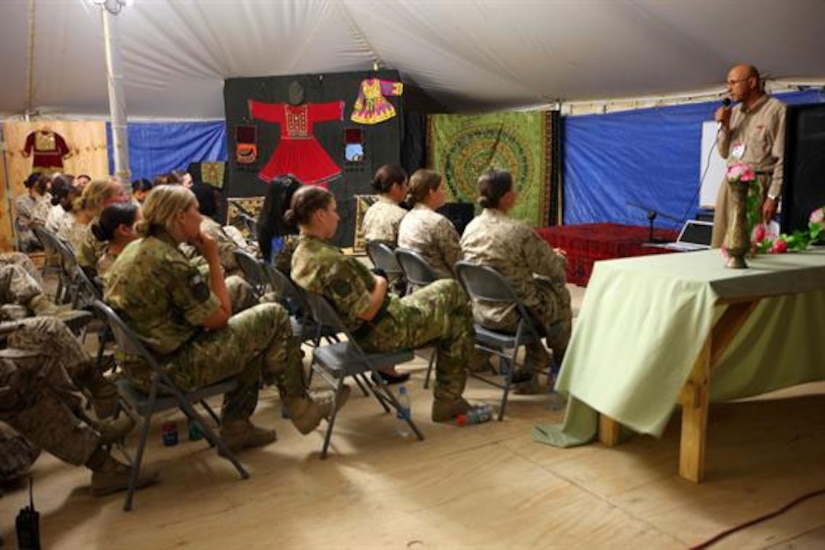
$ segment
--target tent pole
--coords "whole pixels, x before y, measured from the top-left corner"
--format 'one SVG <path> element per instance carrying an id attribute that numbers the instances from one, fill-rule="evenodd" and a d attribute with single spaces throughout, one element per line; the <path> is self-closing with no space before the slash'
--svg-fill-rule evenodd
<path id="1" fill-rule="evenodd" d="M 120 46 L 116 16 L 104 4 L 101 8 L 104 36 L 107 72 L 108 92 L 111 118 L 112 140 L 115 174 L 127 190 L 130 188 L 131 175 L 130 171 L 127 126 L 126 104 L 122 84 L 123 79 L 121 65 Z"/>

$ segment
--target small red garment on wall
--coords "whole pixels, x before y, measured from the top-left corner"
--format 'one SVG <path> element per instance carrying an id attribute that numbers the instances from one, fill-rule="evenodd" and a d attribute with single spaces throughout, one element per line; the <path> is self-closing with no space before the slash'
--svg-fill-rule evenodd
<path id="1" fill-rule="evenodd" d="M 51 169 L 63 170 L 63 158 L 69 154 L 70 150 L 63 137 L 55 132 L 48 130 L 39 130 L 30 133 L 27 137 L 24 148 L 25 155 L 31 155 L 33 152 L 33 160 L 32 171 L 39 171 Z"/>
<path id="2" fill-rule="evenodd" d="M 280 141 L 271 157 L 258 175 L 262 180 L 268 182 L 279 175 L 291 173 L 308 185 L 323 183 L 341 174 L 341 169 L 323 148 L 313 134 L 314 123 L 343 120 L 344 103 L 340 101 L 315 104 L 306 104 L 295 106 L 283 103 L 273 104 L 249 100 L 250 115 L 255 119 L 281 124 Z"/>

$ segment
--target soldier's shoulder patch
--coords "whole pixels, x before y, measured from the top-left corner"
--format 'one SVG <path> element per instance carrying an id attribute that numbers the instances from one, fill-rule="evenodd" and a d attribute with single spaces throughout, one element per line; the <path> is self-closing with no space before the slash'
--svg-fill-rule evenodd
<path id="1" fill-rule="evenodd" d="M 210 289 L 203 275 L 198 271 L 194 271 L 189 280 L 189 285 L 195 298 L 200 301 L 206 301 L 210 295 Z"/>

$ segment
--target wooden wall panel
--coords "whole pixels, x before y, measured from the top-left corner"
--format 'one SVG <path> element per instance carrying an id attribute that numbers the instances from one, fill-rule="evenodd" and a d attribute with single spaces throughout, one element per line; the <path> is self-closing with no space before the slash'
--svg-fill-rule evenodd
<path id="1" fill-rule="evenodd" d="M 0 186 L 0 250 L 9 250 L 13 247 L 14 239 L 11 220 L 15 214 L 11 211 L 14 198 L 24 192 L 23 182 L 31 172 L 32 158 L 23 157 L 22 152 L 26 138 L 30 132 L 46 126 L 63 137 L 74 154 L 64 161 L 64 172 L 75 175 L 88 174 L 94 179 L 106 177 L 109 173 L 108 165 L 106 131 L 104 121 L 67 121 L 49 120 L 47 121 L 6 121 L 3 126 L 3 132 L 5 144 L 4 163 L 0 170 L 1 181 L 6 184 Z"/>

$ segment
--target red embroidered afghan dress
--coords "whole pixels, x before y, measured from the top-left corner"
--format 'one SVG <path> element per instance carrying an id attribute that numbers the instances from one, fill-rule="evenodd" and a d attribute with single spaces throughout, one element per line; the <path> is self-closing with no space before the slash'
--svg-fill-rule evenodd
<path id="1" fill-rule="evenodd" d="M 273 154 L 259 174 L 262 180 L 268 182 L 279 175 L 291 173 L 306 184 L 316 184 L 323 183 L 341 174 L 341 169 L 332 159 L 313 135 L 313 127 L 316 123 L 343 119 L 344 102 L 338 101 L 315 104 L 306 104 L 295 106 L 283 103 L 273 104 L 249 100 L 250 115 L 255 119 L 281 124 L 280 140 Z"/>
<path id="2" fill-rule="evenodd" d="M 45 131 L 39 130 L 30 133 L 27 137 L 24 148 L 26 155 L 33 154 L 32 172 L 42 172 L 52 170 L 62 170 L 64 166 L 63 162 L 63 158 L 69 154 L 70 150 L 63 137 L 56 133 L 51 131 Z"/>

